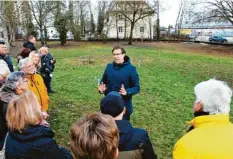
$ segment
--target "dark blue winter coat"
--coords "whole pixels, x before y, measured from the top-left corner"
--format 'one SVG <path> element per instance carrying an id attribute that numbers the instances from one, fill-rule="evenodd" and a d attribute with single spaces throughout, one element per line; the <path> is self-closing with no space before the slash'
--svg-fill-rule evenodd
<path id="1" fill-rule="evenodd" d="M 22 129 L 22 133 L 21 133 L 17 131 L 10 131 L 7 137 L 6 147 L 6 151 L 7 159 L 72 159 L 71 155 L 67 150 L 63 148 L 58 146 L 55 140 L 53 139 L 54 135 L 50 128 L 42 125 L 37 125 L 33 126 L 29 126 L 23 130 Z"/>
<path id="2" fill-rule="evenodd" d="M 101 82 L 104 82 L 102 83 L 106 84 L 107 89 L 104 94 L 106 95 L 107 94 L 112 91 L 116 91 L 119 92 L 122 84 L 123 84 L 127 92 L 127 94 L 126 96 L 122 96 L 123 99 L 128 113 L 131 114 L 133 110 L 132 99 L 132 95 L 139 93 L 140 89 L 139 81 L 139 77 L 135 66 L 131 65 L 130 60 L 131 59 L 127 56 L 125 56 L 124 61 L 124 63 L 120 64 L 116 64 L 115 62 L 108 64 L 103 75 Z"/>
<path id="3" fill-rule="evenodd" d="M 147 132 L 146 130 L 137 128 L 133 128 L 129 121 L 125 120 L 116 120 L 116 123 L 119 130 L 120 135 L 120 139 L 118 148 L 120 153 L 119 154 L 118 159 L 126 159 L 124 158 L 131 159 L 139 158 L 146 159 L 157 159 L 157 155 L 155 153 Z"/>
<path id="4" fill-rule="evenodd" d="M 24 41 L 23 47 L 30 49 L 32 51 L 36 50 L 36 49 L 34 45 L 34 44 L 28 41 L 26 41 L 25 43 Z"/>
<path id="5" fill-rule="evenodd" d="M 0 54 L 0 59 L 4 60 L 7 64 L 9 69 L 10 69 L 11 72 L 14 72 L 14 69 L 12 61 L 10 57 L 11 56 L 5 55 L 7 54 L 4 55 Z"/>
<path id="6" fill-rule="evenodd" d="M 51 64 L 51 60 L 55 60 L 54 59 L 50 53 L 49 53 L 45 55 L 42 55 L 41 58 L 41 66 L 39 70 L 39 71 L 43 78 L 45 75 L 43 74 L 49 74 L 53 72 L 54 70 L 55 65 L 52 63 Z"/>

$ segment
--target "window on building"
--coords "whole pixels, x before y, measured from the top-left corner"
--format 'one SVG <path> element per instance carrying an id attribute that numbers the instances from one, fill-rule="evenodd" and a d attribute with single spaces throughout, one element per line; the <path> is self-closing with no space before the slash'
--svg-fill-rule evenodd
<path id="1" fill-rule="evenodd" d="M 119 20 L 122 20 L 123 19 L 123 15 L 121 13 L 119 16 Z"/>
<path id="2" fill-rule="evenodd" d="M 140 27 L 140 32 L 144 32 L 144 27 Z"/>
<path id="3" fill-rule="evenodd" d="M 118 31 L 119 33 L 123 32 L 123 27 L 118 27 Z"/>

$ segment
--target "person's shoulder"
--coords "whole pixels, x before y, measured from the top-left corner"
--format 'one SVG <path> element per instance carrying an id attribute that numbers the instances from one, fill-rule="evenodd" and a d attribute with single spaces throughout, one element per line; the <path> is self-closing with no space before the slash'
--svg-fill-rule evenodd
<path id="1" fill-rule="evenodd" d="M 106 68 L 110 68 L 113 67 L 113 63 L 108 63 L 106 66 Z"/>
<path id="2" fill-rule="evenodd" d="M 139 128 L 133 128 L 134 139 L 138 140 L 142 142 L 144 142 L 146 139 L 146 142 L 149 138 L 148 133 L 145 129 Z"/>
<path id="3" fill-rule="evenodd" d="M 34 75 L 34 79 L 35 78 L 39 80 L 42 80 L 43 82 L 43 79 L 41 75 L 37 73 L 35 73 Z"/>
<path id="4" fill-rule="evenodd" d="M 134 132 L 135 133 L 139 135 L 148 135 L 148 133 L 145 129 L 139 128 L 134 128 L 136 127 L 133 128 Z"/>
<path id="5" fill-rule="evenodd" d="M 107 66 L 113 66 L 113 63 L 108 63 Z"/>

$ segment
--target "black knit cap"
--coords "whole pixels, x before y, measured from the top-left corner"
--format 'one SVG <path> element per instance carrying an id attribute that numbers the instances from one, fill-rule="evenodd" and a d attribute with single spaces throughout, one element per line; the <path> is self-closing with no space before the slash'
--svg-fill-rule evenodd
<path id="1" fill-rule="evenodd" d="M 116 117 L 121 114 L 124 109 L 125 105 L 124 107 L 124 102 L 121 96 L 118 92 L 114 91 L 113 91 L 109 93 L 101 100 L 100 105 L 100 107 L 101 113 L 111 115 L 112 117 Z"/>

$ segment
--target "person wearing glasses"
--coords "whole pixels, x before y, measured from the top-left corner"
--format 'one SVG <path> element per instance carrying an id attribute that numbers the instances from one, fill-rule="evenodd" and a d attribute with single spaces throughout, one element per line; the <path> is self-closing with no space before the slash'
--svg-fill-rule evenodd
<path id="1" fill-rule="evenodd" d="M 47 89 L 44 83 L 43 79 L 40 74 L 35 73 L 35 68 L 33 64 L 28 57 L 27 58 L 21 59 L 18 66 L 20 71 L 26 73 L 28 81 L 28 86 L 30 91 L 31 90 L 37 96 L 40 106 L 41 104 L 42 110 L 43 112 L 47 112 L 48 108 L 49 101 L 49 97 L 47 91 Z"/>
<path id="2" fill-rule="evenodd" d="M 130 115 L 131 115 L 133 111 L 132 96 L 138 93 L 139 93 L 140 89 L 139 80 L 139 76 L 137 72 L 136 67 L 130 63 L 130 59 L 127 55 L 126 57 L 126 52 L 124 48 L 120 46 L 115 46 L 112 50 L 112 55 L 114 60 L 113 62 L 108 64 L 104 72 L 102 79 L 98 88 L 99 92 L 106 95 L 110 92 L 115 91 L 119 92 L 121 95 L 124 101 L 124 103 L 126 107 L 126 112 L 123 118 L 125 120 L 130 120 Z"/>
<path id="3" fill-rule="evenodd" d="M 14 69 L 12 61 L 10 57 L 10 56 L 7 55 L 7 48 L 4 41 L 0 41 L 0 59 L 4 60 L 7 64 L 9 69 L 10 69 L 11 72 L 14 72 Z"/>

